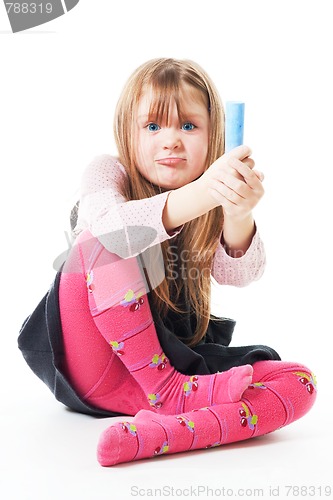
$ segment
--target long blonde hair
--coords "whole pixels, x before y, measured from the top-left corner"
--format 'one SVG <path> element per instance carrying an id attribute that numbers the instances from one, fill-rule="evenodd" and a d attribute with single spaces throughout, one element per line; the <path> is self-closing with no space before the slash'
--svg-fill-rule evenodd
<path id="1" fill-rule="evenodd" d="M 224 153 L 224 113 L 222 104 L 216 88 L 204 70 L 193 61 L 165 58 L 159 58 L 147 62 L 139 67 L 128 80 L 119 99 L 115 114 L 114 133 L 120 161 L 126 169 L 128 175 L 123 194 L 128 200 L 142 199 L 154 196 L 162 191 L 160 187 L 152 184 L 142 176 L 136 166 L 134 141 L 135 137 L 134 120 L 140 98 L 145 88 L 151 88 L 155 97 L 150 107 L 150 113 L 159 119 L 168 114 L 171 100 L 175 100 L 179 116 L 181 116 L 181 84 L 187 84 L 200 91 L 208 106 L 210 120 L 208 149 L 205 170 L 219 157 Z M 182 230 L 177 237 L 178 257 L 184 249 L 189 256 L 182 264 L 182 275 L 173 271 L 172 266 L 167 265 L 172 246 L 172 239 L 161 243 L 166 273 L 165 279 L 152 292 L 153 305 L 164 318 L 169 308 L 177 312 L 183 312 L 177 303 L 182 291 L 186 304 L 190 305 L 191 311 L 196 315 L 196 327 L 193 337 L 187 342 L 189 346 L 194 346 L 203 338 L 207 330 L 210 317 L 211 283 L 211 269 L 214 255 L 223 226 L 223 212 L 220 206 L 185 224 Z M 196 272 L 193 277 L 193 268 Z"/>

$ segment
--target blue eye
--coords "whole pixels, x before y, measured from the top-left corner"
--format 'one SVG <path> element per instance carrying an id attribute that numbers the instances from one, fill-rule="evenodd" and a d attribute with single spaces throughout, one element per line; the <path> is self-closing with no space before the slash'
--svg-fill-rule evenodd
<path id="1" fill-rule="evenodd" d="M 182 129 L 186 131 L 190 131 L 194 129 L 195 127 L 195 125 L 194 124 L 190 122 L 187 122 L 182 125 Z"/>
<path id="2" fill-rule="evenodd" d="M 151 132 L 155 132 L 159 130 L 160 130 L 160 126 L 156 123 L 151 123 L 147 125 L 147 129 Z"/>

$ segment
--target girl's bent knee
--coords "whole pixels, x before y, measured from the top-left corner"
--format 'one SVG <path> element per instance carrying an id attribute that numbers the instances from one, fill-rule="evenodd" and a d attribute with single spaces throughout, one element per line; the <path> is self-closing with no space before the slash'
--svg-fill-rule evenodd
<path id="1" fill-rule="evenodd" d="M 253 377 L 254 382 L 259 382 L 264 381 L 273 380 L 280 377 L 287 373 L 299 372 L 303 372 L 311 376 L 313 373 L 309 368 L 302 364 L 295 362 L 289 362 L 274 360 L 268 360 L 266 361 L 259 361 L 253 364 L 253 368 L 254 372 Z"/>

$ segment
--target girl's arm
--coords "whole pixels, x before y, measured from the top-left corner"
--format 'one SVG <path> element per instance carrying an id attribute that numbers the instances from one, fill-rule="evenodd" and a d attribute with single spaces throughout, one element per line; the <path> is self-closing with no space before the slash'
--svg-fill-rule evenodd
<path id="1" fill-rule="evenodd" d="M 204 195 L 201 182 L 198 180 L 170 192 L 164 208 L 162 220 L 166 231 L 170 231 L 204 214 L 219 205 L 210 195 Z M 255 232 L 255 226 L 252 212 L 244 217 L 234 217 L 224 213 L 224 224 L 223 228 L 222 241 L 228 254 L 233 257 L 238 257 L 245 253 L 249 247 Z"/>
<path id="2" fill-rule="evenodd" d="M 122 194 L 122 187 L 127 175 L 124 168 L 116 159 L 109 155 L 101 155 L 94 158 L 85 170 L 82 177 L 79 208 L 77 224 L 73 231 L 77 236 L 83 230 L 88 229 L 94 237 L 98 238 L 102 245 L 110 251 L 124 258 L 136 256 L 145 250 L 175 236 L 181 229 L 166 231 L 162 222 L 162 214 L 165 204 L 170 192 L 165 192 L 147 199 L 127 201 Z"/>
<path id="3" fill-rule="evenodd" d="M 252 214 L 252 212 L 243 218 L 232 217 L 225 214 L 224 217 L 223 231 L 221 241 L 227 253 L 232 257 L 237 258 L 243 256 L 250 247 L 253 237 L 256 231 L 255 224 Z"/>
<path id="4" fill-rule="evenodd" d="M 251 213 L 247 218 L 237 220 L 224 214 L 224 226 L 220 241 L 215 254 L 212 267 L 212 275 L 218 284 L 243 287 L 260 278 L 264 271 L 266 263 L 266 257 L 263 243 L 257 230 Z M 195 181 L 170 193 L 163 212 L 163 220 L 166 230 L 170 230 L 177 224 L 181 225 L 192 219 L 201 215 L 218 205 L 207 196 L 202 196 L 202 187 L 199 181 Z"/>
<path id="5" fill-rule="evenodd" d="M 163 212 L 163 225 L 168 232 L 206 213 L 219 205 L 208 193 L 200 177 L 200 178 L 184 186 L 171 191 L 166 202 Z"/>
<path id="6" fill-rule="evenodd" d="M 200 216 L 221 204 L 224 214 L 223 243 L 230 256 L 238 257 L 240 253 L 245 253 L 249 247 L 255 232 L 255 227 L 252 215 L 252 210 L 261 198 L 264 192 L 262 185 L 263 175 L 253 169 L 254 161 L 250 158 L 251 150 L 246 146 L 240 146 L 216 160 L 200 178 L 189 184 L 171 192 L 163 212 L 163 222 L 167 231 Z"/>
<path id="7" fill-rule="evenodd" d="M 219 245 L 215 254 L 212 269 L 212 275 L 219 284 L 225 284 L 237 286 L 244 286 L 259 278 L 264 271 L 266 259 L 264 247 L 256 228 L 252 214 L 252 210 L 263 195 L 263 189 L 262 185 L 263 175 L 253 169 L 255 163 L 249 157 L 251 150 L 245 146 L 241 146 L 220 158 L 197 180 L 188 185 L 171 192 L 166 204 L 163 214 L 163 219 L 166 229 L 169 230 L 177 224 L 182 224 L 205 213 L 218 205 L 222 205 L 224 214 L 224 226 Z"/>

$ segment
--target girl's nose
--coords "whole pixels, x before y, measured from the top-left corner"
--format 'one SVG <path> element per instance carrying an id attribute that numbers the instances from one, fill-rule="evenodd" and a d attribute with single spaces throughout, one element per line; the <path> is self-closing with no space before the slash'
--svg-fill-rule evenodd
<path id="1" fill-rule="evenodd" d="M 178 130 L 177 130 L 173 128 L 168 128 L 165 132 L 163 136 L 163 148 L 173 150 L 181 146 L 181 141 L 180 136 Z"/>

